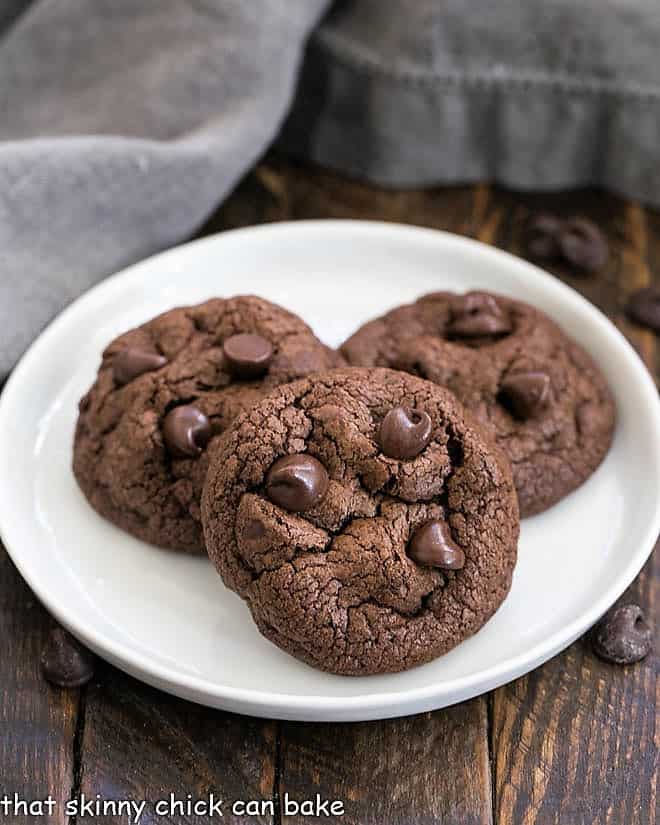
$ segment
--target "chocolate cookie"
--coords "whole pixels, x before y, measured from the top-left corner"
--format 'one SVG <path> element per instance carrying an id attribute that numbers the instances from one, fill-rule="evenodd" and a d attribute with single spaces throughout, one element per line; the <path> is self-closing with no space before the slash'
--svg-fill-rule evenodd
<path id="1" fill-rule="evenodd" d="M 585 481 L 599 465 L 611 444 L 615 420 L 615 406 L 603 376 L 588 355 L 542 312 L 520 301 L 485 292 L 473 292 L 462 295 L 439 291 L 422 297 L 414 304 L 402 306 L 363 326 L 341 348 L 350 363 L 360 366 L 387 366 L 411 372 L 452 390 L 463 404 L 489 429 L 511 461 L 522 517 L 544 511 Z"/>
<path id="2" fill-rule="evenodd" d="M 313 666 L 339 674 L 361 675 L 404 670 L 444 654 L 479 629 L 491 617 L 508 592 L 515 560 L 519 526 L 517 502 L 508 462 L 448 391 L 411 375 L 384 369 L 341 369 L 280 387 L 233 423 L 212 458 L 202 498 L 202 515 L 208 552 L 227 585 L 245 599 L 262 634 L 283 649 Z"/>
<path id="3" fill-rule="evenodd" d="M 73 467 L 78 483 L 93 507 L 102 515 L 136 537 L 157 545 L 188 552 L 204 552 L 199 503 L 210 449 L 231 421 L 276 385 L 342 364 L 341 356 L 324 346 L 301 319 L 280 307 L 256 297 L 244 296 L 227 299 L 214 299 L 197 306 L 174 309 L 117 338 L 106 348 L 95 384 L 81 401 L 75 437 Z"/>

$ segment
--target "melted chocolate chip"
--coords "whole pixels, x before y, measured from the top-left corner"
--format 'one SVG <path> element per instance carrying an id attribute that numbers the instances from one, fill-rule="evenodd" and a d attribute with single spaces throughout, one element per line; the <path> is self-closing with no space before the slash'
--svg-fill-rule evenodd
<path id="1" fill-rule="evenodd" d="M 241 378 L 254 378 L 264 373 L 268 368 L 273 356 L 273 348 L 270 342 L 261 336 L 254 334 L 237 334 L 226 339 L 223 345 L 223 350 L 228 367 L 233 374 Z"/>
<path id="2" fill-rule="evenodd" d="M 525 243 L 527 252 L 531 257 L 543 260 L 557 257 L 560 253 L 558 241 L 558 235 L 563 222 L 555 216 L 546 213 L 542 213 L 533 217 L 527 224 L 525 236 Z"/>
<path id="3" fill-rule="evenodd" d="M 432 422 L 430 417 L 426 412 L 402 406 L 397 406 L 388 412 L 382 422 L 379 434 L 379 441 L 383 452 L 386 456 L 397 459 L 411 459 L 421 453 L 431 440 L 432 430 Z"/>
<path id="4" fill-rule="evenodd" d="M 635 291 L 630 297 L 625 309 L 627 316 L 636 323 L 649 328 L 660 333 L 660 287 L 649 286 Z"/>
<path id="5" fill-rule="evenodd" d="M 266 478 L 266 492 L 271 501 L 287 510 L 294 512 L 301 512 L 312 508 L 322 500 L 328 488 L 328 474 L 324 466 L 313 456 L 306 454 L 294 454 L 279 459 L 271 466 Z"/>
<path id="6" fill-rule="evenodd" d="M 595 653 L 602 659 L 617 664 L 631 664 L 641 660 L 651 651 L 653 643 L 653 633 L 645 619 L 644 612 L 639 606 L 632 604 L 612 608 L 595 627 L 592 633 L 592 642 Z"/>
<path id="7" fill-rule="evenodd" d="M 167 359 L 158 353 L 134 347 L 128 347 L 118 352 L 113 358 L 112 363 L 113 376 L 115 383 L 121 386 L 126 384 L 142 374 L 161 368 L 167 363 Z"/>
<path id="8" fill-rule="evenodd" d="M 437 520 L 431 520 L 416 530 L 408 546 L 408 556 L 418 564 L 449 570 L 455 570 L 462 569 L 465 564 L 465 556 L 463 550 L 453 541 L 448 523 Z"/>
<path id="9" fill-rule="evenodd" d="M 75 688 L 83 685 L 90 681 L 94 673 L 94 655 L 84 647 L 72 636 L 63 629 L 58 627 L 51 631 L 42 652 L 41 665 L 44 677 L 53 684 L 65 688 Z"/>
<path id="10" fill-rule="evenodd" d="M 570 264 L 576 268 L 589 273 L 598 271 L 606 264 L 609 254 L 607 241 L 597 226 L 590 221 L 580 218 L 574 218 L 564 222 L 557 236 L 557 240 L 561 256 Z"/>
<path id="11" fill-rule="evenodd" d="M 500 388 L 499 399 L 503 405 L 507 407 L 516 418 L 526 420 L 539 414 L 548 402 L 550 394 L 550 378 L 546 373 L 539 371 L 516 372 L 506 377 L 502 382 Z"/>
<path id="12" fill-rule="evenodd" d="M 177 458 L 184 458 L 197 457 L 209 441 L 212 434 L 211 426 L 209 420 L 203 412 L 193 405 L 182 405 L 174 408 L 166 415 L 162 423 L 163 439 L 170 453 Z"/>
<path id="13" fill-rule="evenodd" d="M 461 338 L 474 338 L 503 335 L 511 332 L 511 323 L 493 296 L 479 292 L 470 292 L 458 299 L 452 308 L 452 316 L 446 330 L 450 336 Z"/>

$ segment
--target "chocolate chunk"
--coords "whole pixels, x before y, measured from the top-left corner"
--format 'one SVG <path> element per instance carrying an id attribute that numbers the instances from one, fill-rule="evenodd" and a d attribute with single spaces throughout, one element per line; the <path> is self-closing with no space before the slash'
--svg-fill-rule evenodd
<path id="1" fill-rule="evenodd" d="M 83 685 L 90 681 L 94 673 L 94 655 L 62 628 L 57 627 L 51 631 L 43 650 L 41 660 L 42 671 L 45 678 L 54 685 L 65 688 L 75 688 Z"/>
<path id="2" fill-rule="evenodd" d="M 134 347 L 128 347 L 118 352 L 113 358 L 112 367 L 114 380 L 117 385 L 124 385 L 143 374 L 161 368 L 167 363 L 167 359 L 158 353 Z"/>
<path id="3" fill-rule="evenodd" d="M 560 252 L 558 241 L 558 235 L 563 222 L 555 216 L 546 213 L 542 213 L 533 217 L 527 224 L 525 235 L 526 250 L 531 257 L 541 259 L 549 259 L 557 257 Z"/>
<path id="4" fill-rule="evenodd" d="M 539 371 L 529 371 L 510 374 L 502 381 L 498 398 L 512 413 L 515 417 L 524 420 L 534 417 L 545 407 L 549 399 L 550 391 L 550 378 L 546 373 Z"/>
<path id="5" fill-rule="evenodd" d="M 644 612 L 638 605 L 631 604 L 612 608 L 592 630 L 592 642 L 595 653 L 604 660 L 617 664 L 631 664 L 641 660 L 652 650 L 653 636 L 652 631 L 645 619 Z"/>
<path id="6" fill-rule="evenodd" d="M 162 424 L 163 438 L 169 451 L 174 457 L 181 458 L 197 457 L 210 439 L 212 432 L 209 420 L 203 412 L 193 405 L 184 405 L 173 408 L 165 417 Z"/>
<path id="7" fill-rule="evenodd" d="M 450 529 L 447 523 L 439 520 L 431 520 L 416 530 L 408 546 L 408 555 L 412 560 L 421 565 L 450 570 L 457 570 L 463 568 L 465 564 L 465 556 L 463 551 L 452 539 Z"/>
<path id="8" fill-rule="evenodd" d="M 273 348 L 270 342 L 261 336 L 254 334 L 237 334 L 226 339 L 223 345 L 223 350 L 228 367 L 233 374 L 241 378 L 252 378 L 263 374 L 268 368 L 273 356 Z"/>
<path id="9" fill-rule="evenodd" d="M 397 406 L 388 412 L 382 422 L 379 434 L 379 441 L 383 452 L 386 456 L 397 459 L 410 459 L 421 453 L 430 441 L 432 432 L 432 422 L 430 417 L 426 412 L 402 406 Z"/>
<path id="10" fill-rule="evenodd" d="M 294 454 L 279 459 L 271 466 L 266 478 L 266 489 L 269 499 L 274 503 L 292 512 L 300 512 L 308 510 L 313 507 L 322 500 L 327 490 L 329 479 L 325 467 L 313 456 L 306 454 Z"/>
<path id="11" fill-rule="evenodd" d="M 492 296 L 482 292 L 470 292 L 458 299 L 452 307 L 452 316 L 447 328 L 449 335 L 461 338 L 467 338 L 498 335 L 502 335 L 511 332 L 511 323 L 501 308 Z"/>
<path id="12" fill-rule="evenodd" d="M 599 270 L 606 264 L 609 254 L 607 241 L 597 226 L 590 221 L 580 218 L 574 218 L 564 222 L 557 236 L 557 240 L 562 257 L 570 264 L 578 269 L 591 273 Z"/>
<path id="13" fill-rule="evenodd" d="M 630 296 L 625 309 L 627 316 L 636 323 L 649 328 L 656 332 L 660 332 L 660 287 L 649 286 L 636 291 Z"/>

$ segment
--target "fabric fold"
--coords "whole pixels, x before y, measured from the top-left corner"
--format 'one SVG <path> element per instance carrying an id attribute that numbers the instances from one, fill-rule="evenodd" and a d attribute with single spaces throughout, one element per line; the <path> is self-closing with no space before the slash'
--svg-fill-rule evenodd
<path id="1" fill-rule="evenodd" d="M 278 141 L 283 151 L 344 173 L 393 187 L 492 181 L 519 189 L 548 190 L 586 186 L 601 187 L 660 206 L 659 140 L 660 136 L 660 7 L 655 0 L 634 0 L 624 6 L 617 0 L 540 0 L 503 0 L 496 4 L 465 4 L 463 0 L 392 2 L 383 14 L 378 0 L 337 4 L 309 43 L 294 105 Z"/>
<path id="2" fill-rule="evenodd" d="M 253 5 L 239 0 L 139 3 L 128 0 L 59 0 L 34 3 L 11 25 L 0 45 L 0 248 L 0 381 L 45 324 L 74 298 L 112 271 L 189 237 L 273 140 L 290 104 L 306 37 L 325 11 L 327 0 L 270 0 Z"/>
<path id="3" fill-rule="evenodd" d="M 190 237 L 273 141 L 287 154 L 387 186 L 421 186 L 489 180 L 517 188 L 552 189 L 589 185 L 603 187 L 660 206 L 660 176 L 657 169 L 660 132 L 660 7 L 657 0 L 533 0 L 468 5 L 462 0 L 335 0 L 149 0 L 5 0 L 0 15 L 0 382 L 46 323 L 74 298 L 112 271 Z"/>

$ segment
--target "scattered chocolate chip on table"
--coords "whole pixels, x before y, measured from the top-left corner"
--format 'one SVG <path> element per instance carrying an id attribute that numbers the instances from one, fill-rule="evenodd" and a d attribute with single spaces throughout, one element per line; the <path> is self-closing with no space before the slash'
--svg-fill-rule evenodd
<path id="1" fill-rule="evenodd" d="M 94 675 L 94 656 L 81 643 L 61 627 L 55 627 L 51 632 L 42 651 L 41 662 L 42 671 L 45 679 L 54 685 L 64 688 L 78 688 L 88 683 Z"/>
<path id="2" fill-rule="evenodd" d="M 647 656 L 653 647 L 653 631 L 647 622 L 643 610 L 637 605 L 631 604 L 612 607 L 597 624 L 592 632 L 592 638 L 594 650 L 599 657 L 606 661 L 622 665 L 634 664 Z"/>
<path id="3" fill-rule="evenodd" d="M 637 290 L 630 295 L 626 305 L 626 313 L 632 321 L 644 327 L 651 329 L 657 333 L 660 332 L 660 287 L 656 286 L 649 286 Z"/>
<path id="4" fill-rule="evenodd" d="M 609 258 L 609 249 L 607 239 L 599 227 L 592 221 L 582 217 L 574 217 L 563 219 L 549 213 L 540 213 L 531 217 L 527 224 L 525 232 L 525 244 L 526 252 L 530 257 L 539 261 L 561 261 L 577 272 L 588 274 L 596 273 L 604 268 Z"/>

